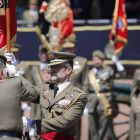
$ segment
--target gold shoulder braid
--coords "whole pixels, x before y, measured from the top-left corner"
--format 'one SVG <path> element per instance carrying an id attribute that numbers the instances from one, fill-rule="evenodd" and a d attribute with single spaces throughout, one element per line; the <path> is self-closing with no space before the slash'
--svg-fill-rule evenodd
<path id="1" fill-rule="evenodd" d="M 98 83 L 97 84 L 96 79 L 94 74 L 91 70 L 89 73 L 89 79 L 91 83 L 94 88 L 95 92 L 97 95 L 101 100 L 104 106 L 105 110 L 105 116 L 107 117 L 111 115 L 112 114 L 112 110 L 111 107 L 103 93 L 99 93 L 100 89 L 100 87 Z"/>

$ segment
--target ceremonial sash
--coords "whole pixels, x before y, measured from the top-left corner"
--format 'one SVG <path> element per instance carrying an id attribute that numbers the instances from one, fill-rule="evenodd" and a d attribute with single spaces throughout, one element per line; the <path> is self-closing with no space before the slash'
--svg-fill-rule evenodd
<path id="1" fill-rule="evenodd" d="M 112 114 L 112 110 L 109 103 L 108 102 L 106 98 L 103 93 L 99 93 L 100 89 L 100 87 L 98 83 L 97 84 L 96 79 L 94 74 L 91 70 L 89 73 L 89 79 L 91 83 L 94 88 L 95 92 L 102 102 L 104 106 L 105 110 L 105 116 L 107 117 Z"/>
<path id="2" fill-rule="evenodd" d="M 50 133 L 40 134 L 40 138 L 41 137 L 48 140 L 75 140 L 74 136 L 69 137 L 65 137 L 60 134 L 56 133 L 57 132 L 52 132 Z"/>

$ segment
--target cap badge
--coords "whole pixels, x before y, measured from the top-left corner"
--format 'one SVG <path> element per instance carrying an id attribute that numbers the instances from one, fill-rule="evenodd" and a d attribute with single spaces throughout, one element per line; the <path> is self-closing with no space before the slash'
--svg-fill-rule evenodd
<path id="1" fill-rule="evenodd" d="M 49 59 L 51 60 L 55 58 L 53 53 L 49 53 L 48 56 Z"/>
<path id="2" fill-rule="evenodd" d="M 72 97 L 74 96 L 74 93 L 73 93 L 69 96 Z"/>

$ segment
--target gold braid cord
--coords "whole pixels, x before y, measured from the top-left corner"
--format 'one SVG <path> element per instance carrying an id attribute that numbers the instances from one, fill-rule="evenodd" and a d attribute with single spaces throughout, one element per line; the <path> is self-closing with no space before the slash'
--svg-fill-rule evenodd
<path id="1" fill-rule="evenodd" d="M 107 117 L 112 114 L 112 110 L 109 103 L 108 102 L 106 98 L 103 93 L 99 93 L 100 89 L 100 87 L 98 83 L 97 84 L 96 79 L 94 74 L 91 70 L 89 73 L 89 79 L 91 83 L 94 88 L 95 92 L 97 95 L 101 100 L 104 106 L 105 110 L 105 116 Z"/>

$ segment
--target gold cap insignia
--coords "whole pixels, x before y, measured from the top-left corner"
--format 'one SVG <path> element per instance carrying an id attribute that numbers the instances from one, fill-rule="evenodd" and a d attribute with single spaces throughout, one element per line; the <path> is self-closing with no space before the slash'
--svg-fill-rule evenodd
<path id="1" fill-rule="evenodd" d="M 48 55 L 48 57 L 51 61 L 52 60 L 55 58 L 53 53 L 51 51 Z"/>

